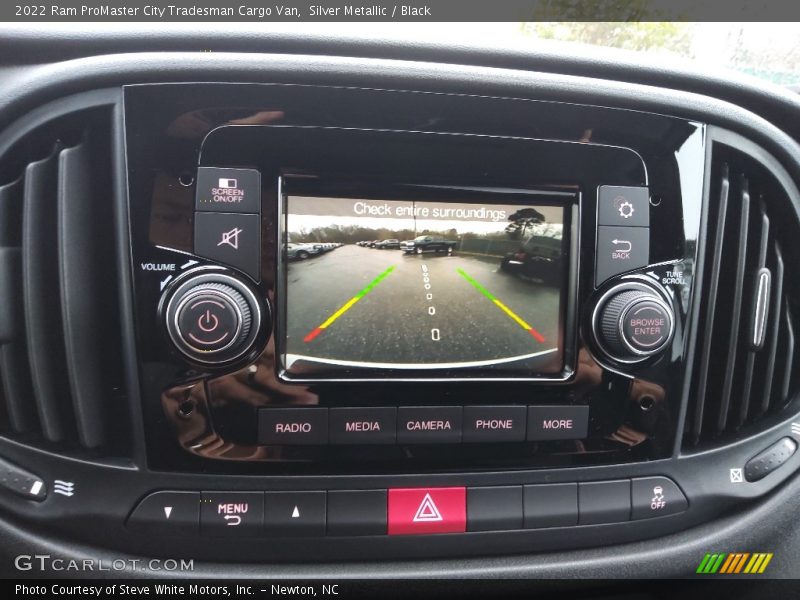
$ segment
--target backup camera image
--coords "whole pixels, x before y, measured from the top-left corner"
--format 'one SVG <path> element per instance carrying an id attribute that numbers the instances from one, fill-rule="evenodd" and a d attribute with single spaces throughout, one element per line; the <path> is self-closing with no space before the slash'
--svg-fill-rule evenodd
<path id="1" fill-rule="evenodd" d="M 563 367 L 561 320 L 563 295 L 567 280 L 564 207 L 532 203 L 515 205 L 296 196 L 289 195 L 285 204 L 286 336 L 284 364 L 289 374 L 309 374 L 358 369 L 499 369 L 536 375 L 558 373 Z"/>

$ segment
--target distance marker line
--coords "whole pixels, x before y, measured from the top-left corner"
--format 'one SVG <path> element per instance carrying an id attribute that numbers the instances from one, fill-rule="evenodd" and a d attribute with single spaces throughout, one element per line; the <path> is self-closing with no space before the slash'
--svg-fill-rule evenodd
<path id="1" fill-rule="evenodd" d="M 541 344 L 545 342 L 544 336 L 526 322 L 492 294 L 478 282 L 467 274 L 464 270 L 460 268 L 456 271 L 474 287 L 490 300 L 508 316 L 524 329 Z"/>
<path id="2" fill-rule="evenodd" d="M 315 339 L 321 333 L 331 325 L 361 299 L 370 292 L 395 269 L 394 265 L 388 268 L 374 279 L 365 287 L 336 311 L 318 327 L 313 330 L 304 338 L 304 342 L 308 343 Z"/>

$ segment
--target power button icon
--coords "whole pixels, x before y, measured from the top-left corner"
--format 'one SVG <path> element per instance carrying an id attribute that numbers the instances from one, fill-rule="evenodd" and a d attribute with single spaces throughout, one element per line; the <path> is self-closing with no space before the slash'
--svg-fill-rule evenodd
<path id="1" fill-rule="evenodd" d="M 198 322 L 198 327 L 204 332 L 209 333 L 215 331 L 219 325 L 219 318 L 208 309 L 199 317 Z"/>
<path id="2" fill-rule="evenodd" d="M 248 300 L 249 295 L 247 291 L 219 281 L 207 281 L 193 285 L 188 283 L 178 290 L 168 303 L 167 314 L 168 331 L 172 340 L 180 351 L 198 362 L 211 363 L 222 363 L 241 355 L 253 339 L 252 323 L 254 310 L 258 310 L 254 302 Z"/>

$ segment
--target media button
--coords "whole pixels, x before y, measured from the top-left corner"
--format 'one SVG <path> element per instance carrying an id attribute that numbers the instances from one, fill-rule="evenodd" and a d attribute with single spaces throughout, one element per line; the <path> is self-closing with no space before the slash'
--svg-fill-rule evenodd
<path id="1" fill-rule="evenodd" d="M 649 214 L 649 189 L 644 187 L 608 186 L 599 186 L 598 191 L 598 225 L 648 227 L 650 223 Z"/>
<path id="2" fill-rule="evenodd" d="M 576 439 L 581 439 L 587 437 L 589 418 L 589 406 L 528 406 L 528 420 L 527 439 L 533 441 Z"/>
<path id="3" fill-rule="evenodd" d="M 463 442 L 514 442 L 525 441 L 527 407 L 523 406 L 466 406 L 463 410 Z"/>
<path id="4" fill-rule="evenodd" d="M 466 490 L 463 486 L 450 488 L 426 488 L 390 489 L 388 493 L 388 535 L 426 534 L 466 532 Z"/>
<path id="5" fill-rule="evenodd" d="M 281 537 L 306 536 L 321 537 L 325 535 L 326 527 L 326 492 L 322 491 L 282 491 L 278 492 L 265 492 L 264 496 L 265 506 L 264 517 L 265 533 L 270 536 Z"/>
<path id="6" fill-rule="evenodd" d="M 461 442 L 462 424 L 462 407 L 431 406 L 433 407 L 398 407 L 397 441 L 401 444 L 410 443 L 457 443 Z"/>
<path id="7" fill-rule="evenodd" d="M 199 167 L 197 174 L 195 207 L 197 211 L 252 213 L 259 213 L 261 209 L 261 179 L 259 171 L 251 169 L 238 169 L 207 167 Z"/>
<path id="8" fill-rule="evenodd" d="M 621 227 L 599 226 L 597 229 L 596 282 L 597 287 L 613 276 L 649 265 L 649 229 L 645 227 Z"/>
<path id="9" fill-rule="evenodd" d="M 201 530 L 203 535 L 223 537 L 240 536 L 253 536 L 261 533 L 263 522 L 263 492 L 203 492 L 201 504 Z"/>
<path id="10" fill-rule="evenodd" d="M 258 413 L 258 438 L 260 443 L 270 445 L 323 445 L 328 443 L 328 409 L 319 407 L 294 407 L 290 408 L 261 408 Z"/>
<path id="11" fill-rule="evenodd" d="M 329 408 L 329 439 L 331 444 L 393 444 L 396 440 L 397 409 L 393 407 L 366 407 L 362 408 Z"/>

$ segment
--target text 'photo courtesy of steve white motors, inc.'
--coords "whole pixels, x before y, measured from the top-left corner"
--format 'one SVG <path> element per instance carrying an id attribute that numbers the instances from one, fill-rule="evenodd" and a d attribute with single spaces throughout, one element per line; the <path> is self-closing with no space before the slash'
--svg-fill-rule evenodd
<path id="1" fill-rule="evenodd" d="M 31 597 L 35 598 L 48 597 L 84 598 L 129 597 L 133 598 L 154 597 L 206 597 L 210 598 L 229 597 L 301 597 L 301 598 L 330 596 L 335 597 L 348 595 L 344 585 L 333 583 L 261 583 L 255 584 L 227 584 L 223 585 L 194 583 L 135 583 L 84 584 L 54 583 L 29 585 L 16 583 L 14 590 L 17 597 Z"/>

